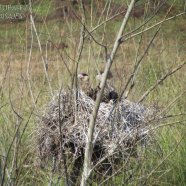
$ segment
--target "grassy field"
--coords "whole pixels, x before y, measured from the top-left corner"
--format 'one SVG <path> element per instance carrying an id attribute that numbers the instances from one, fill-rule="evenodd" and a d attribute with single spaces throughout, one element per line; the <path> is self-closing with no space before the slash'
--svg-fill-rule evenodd
<path id="1" fill-rule="evenodd" d="M 62 86 L 66 88 L 71 86 L 71 78 L 66 65 L 73 74 L 76 64 L 81 25 L 77 20 L 71 19 L 55 19 L 47 21 L 41 22 L 36 22 L 36 26 L 42 49 L 42 55 L 39 50 L 38 41 L 29 20 L 13 23 L 7 22 L 0 24 L 0 134 L 0 181 L 5 170 L 5 183 L 9 185 L 50 185 L 52 171 L 50 167 L 46 169 L 41 169 L 38 165 L 38 161 L 35 142 L 35 133 L 37 122 L 37 116 L 42 107 L 51 99 L 53 93 Z M 153 106 L 161 110 L 166 110 L 165 115 L 167 118 L 156 123 L 153 125 L 160 125 L 154 133 L 156 141 L 152 143 L 138 159 L 133 159 L 126 166 L 131 169 L 113 178 L 116 185 L 125 185 L 186 186 L 186 115 L 186 96 L 184 92 L 186 89 L 186 67 L 184 67 L 168 78 L 155 88 L 142 103 L 147 106 Z M 164 23 L 143 60 L 140 66 L 135 77 L 135 85 L 129 95 L 128 99 L 132 101 L 137 102 L 148 89 L 152 86 L 165 74 L 185 61 L 186 39 L 186 32 L 185 15 L 176 18 Z M 157 28 L 153 29 L 127 41 L 121 45 L 118 52 L 111 70 L 114 75 L 112 83 L 119 92 L 121 92 L 132 72 L 135 63 L 143 54 Z M 104 50 L 91 39 L 87 39 L 79 62 L 79 72 L 84 71 L 91 74 L 91 81 L 94 87 L 97 69 L 103 69 L 105 63 Z M 107 45 L 110 53 L 114 40 L 121 23 L 121 19 L 116 19 L 108 22 L 92 33 L 96 40 Z M 42 3 L 33 7 L 34 12 L 41 16 L 45 16 L 54 9 L 48 0 L 47 3 Z M 102 21 L 106 19 L 106 15 L 100 18 L 92 12 L 93 18 L 88 17 L 87 28 L 91 30 Z M 143 16 L 140 18 L 130 18 L 126 32 L 125 33 L 129 32 L 145 21 Z M 147 27 L 161 20 L 166 12 L 161 12 L 150 22 L 145 26 Z M 63 181 L 59 180 L 59 175 L 57 172 L 53 179 L 53 185 L 64 185 Z M 46 81 L 46 76 L 42 56 L 47 61 L 49 82 Z M 65 43 L 69 47 L 64 49 L 60 48 L 59 50 L 53 47 L 53 44 L 57 45 L 61 42 Z M 176 0 L 174 14 L 178 14 L 182 9 Z"/>

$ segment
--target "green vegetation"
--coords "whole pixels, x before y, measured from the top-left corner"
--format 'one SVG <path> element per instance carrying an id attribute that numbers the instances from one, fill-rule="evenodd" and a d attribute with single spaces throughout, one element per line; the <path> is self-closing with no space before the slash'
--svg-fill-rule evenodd
<path id="1" fill-rule="evenodd" d="M 35 142 L 35 133 L 37 133 L 37 114 L 51 97 L 49 85 L 46 81 L 44 69 L 36 37 L 29 21 L 24 21 L 15 23 L 5 22 L 0 25 L 0 126 L 0 182 L 5 161 L 7 165 L 5 179 L 6 184 L 21 185 L 48 185 L 51 179 L 52 175 L 51 167 L 44 169 L 39 167 Z M 162 126 L 157 128 L 155 135 L 156 141 L 151 144 L 148 149 L 138 149 L 146 152 L 137 159 L 133 158 L 126 166 L 130 170 L 118 175 L 113 178 L 115 183 L 119 185 L 141 185 L 168 186 L 172 185 L 181 186 L 186 186 L 186 115 L 186 94 L 179 95 L 186 89 L 186 67 L 169 77 L 158 86 L 154 90 L 143 103 L 145 105 L 151 105 L 163 110 L 170 105 L 165 115 L 171 115 L 167 119 L 158 121 L 152 125 L 156 126 L 162 124 Z M 135 85 L 129 96 L 130 101 L 138 101 L 146 90 L 147 90 L 159 79 L 170 70 L 184 62 L 185 58 L 186 28 L 185 19 L 185 15 L 164 23 L 137 72 L 135 79 Z M 36 22 L 36 27 L 41 43 L 43 51 L 42 55 L 47 59 L 48 65 L 48 73 L 53 91 L 57 90 L 62 86 L 67 87 L 71 86 L 70 77 L 66 68 L 66 64 L 72 72 L 74 70 L 81 25 L 77 20 L 72 19 L 66 20 L 61 18 L 61 21 L 57 19 L 53 19 L 45 22 Z M 130 75 L 134 66 L 136 56 L 140 58 L 156 30 L 156 27 L 150 31 L 129 40 L 121 45 L 111 70 L 114 74 L 114 78 L 113 82 L 118 91 L 121 91 Z M 96 70 L 104 67 L 104 50 L 90 39 L 85 41 L 85 46 L 80 60 L 79 71 L 91 72 L 91 81 L 94 81 Z M 121 22 L 121 18 L 108 22 L 93 33 L 93 35 L 99 42 L 104 41 L 110 50 Z M 33 6 L 33 10 L 37 15 L 45 17 L 55 10 L 50 1 L 44 1 Z M 139 18 L 131 18 L 128 24 L 127 33 L 138 25 L 143 22 L 143 17 Z M 99 20 L 98 16 L 93 14 L 93 19 L 89 25 L 88 29 L 90 30 L 96 26 Z M 161 12 L 150 22 L 145 26 L 153 25 L 153 23 L 160 21 L 165 13 Z M 60 178 L 60 173 L 54 173 L 53 182 L 60 185 L 64 184 Z M 67 44 L 69 48 L 56 50 L 52 44 L 58 45 L 61 41 Z M 174 13 L 180 12 L 182 8 L 176 0 Z M 139 43 L 142 37 L 142 43 L 139 47 Z M 123 182 L 123 174 L 125 174 L 125 179 Z M 29 55 L 31 55 L 29 64 Z M 33 33 L 33 42 L 32 37 L 31 33 Z M 137 52 L 139 48 L 139 56 Z"/>
<path id="2" fill-rule="evenodd" d="M 33 12 L 41 16 L 45 16 L 49 15 L 53 10 L 54 12 L 54 8 L 52 2 L 53 1 L 42 1 L 37 4 L 36 5 L 34 4 L 32 8 L 33 8 Z"/>

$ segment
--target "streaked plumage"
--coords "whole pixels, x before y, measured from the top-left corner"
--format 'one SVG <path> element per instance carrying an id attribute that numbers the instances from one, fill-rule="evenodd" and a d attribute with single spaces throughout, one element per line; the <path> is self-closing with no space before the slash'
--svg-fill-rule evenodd
<path id="1" fill-rule="evenodd" d="M 113 77 L 112 73 L 110 71 L 108 74 L 107 80 L 104 91 L 102 98 L 102 100 L 100 101 L 108 103 L 109 102 L 112 100 L 114 102 L 118 99 L 118 95 L 116 91 L 114 89 L 110 84 L 109 82 Z M 101 71 L 98 75 L 97 73 L 96 80 L 97 78 L 97 85 L 98 83 L 96 90 L 97 88 L 97 93 L 100 89 L 100 84 L 103 77 L 103 73 L 105 72 Z"/>
<path id="2" fill-rule="evenodd" d="M 103 72 L 99 72 L 101 73 L 96 76 L 97 84 L 97 86 L 94 90 L 91 86 L 89 81 L 89 77 L 88 74 L 84 73 L 82 73 L 78 74 L 79 84 L 81 90 L 86 93 L 86 95 L 93 99 L 94 100 L 96 100 L 97 95 L 100 90 L 100 84 L 103 77 Z M 104 91 L 101 101 L 102 102 L 108 103 L 112 100 L 114 102 L 118 99 L 118 95 L 116 91 L 114 89 L 109 83 L 109 80 L 113 77 L 111 71 L 110 73 L 109 71 L 108 78 Z"/>
<path id="3" fill-rule="evenodd" d="M 81 90 L 87 94 L 87 96 L 88 96 L 94 100 L 96 99 L 97 92 L 95 91 L 97 90 L 92 89 L 89 81 L 89 77 L 88 74 L 84 73 L 80 73 L 79 75 L 78 73 L 79 85 Z"/>

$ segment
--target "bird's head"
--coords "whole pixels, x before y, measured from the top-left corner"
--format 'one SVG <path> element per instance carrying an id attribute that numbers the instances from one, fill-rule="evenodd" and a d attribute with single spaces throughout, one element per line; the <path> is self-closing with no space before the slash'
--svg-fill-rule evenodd
<path id="1" fill-rule="evenodd" d="M 102 81 L 104 73 L 104 71 L 101 71 L 96 75 L 96 79 L 99 84 L 101 81 Z M 113 77 L 112 73 L 109 71 L 107 78 L 107 80 L 111 80 Z"/>
<path id="2" fill-rule="evenodd" d="M 88 82 L 89 81 L 89 77 L 88 74 L 87 74 L 83 72 L 83 73 L 78 74 L 78 79 L 81 81 Z"/>

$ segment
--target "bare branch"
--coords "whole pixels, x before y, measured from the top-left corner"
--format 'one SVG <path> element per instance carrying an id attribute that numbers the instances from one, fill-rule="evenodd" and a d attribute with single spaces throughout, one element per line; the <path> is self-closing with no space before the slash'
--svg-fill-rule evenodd
<path id="1" fill-rule="evenodd" d="M 53 92 L 50 81 L 49 76 L 47 70 L 47 64 L 45 59 L 43 53 L 40 40 L 38 35 L 34 20 L 32 14 L 32 5 L 31 0 L 29 0 L 30 16 L 30 20 L 33 27 L 34 31 L 36 35 L 37 40 L 39 48 L 39 50 L 40 52 L 43 65 L 46 79 L 48 83 L 51 95 L 52 96 L 53 96 Z"/>
<path id="2" fill-rule="evenodd" d="M 141 34 L 142 33 L 146 32 L 152 29 L 161 24 L 171 20 L 180 16 L 184 15 L 186 12 L 183 12 L 181 13 L 170 17 L 155 24 L 147 28 L 146 29 L 139 32 L 135 34 L 133 34 L 130 36 L 126 38 L 124 37 L 126 36 L 122 36 L 121 38 L 121 42 L 124 42 L 128 40 Z"/>
<path id="3" fill-rule="evenodd" d="M 145 92 L 139 100 L 138 102 L 140 103 L 140 102 L 144 101 L 144 100 L 157 86 L 166 79 L 168 79 L 166 78 L 172 75 L 182 68 L 186 63 L 186 61 L 182 63 L 182 64 L 175 68 L 170 71 L 164 75 L 153 85 Z"/>
<path id="4" fill-rule="evenodd" d="M 126 14 L 124 18 L 118 34 L 114 44 L 113 49 L 111 53 L 110 57 L 107 61 L 106 68 L 105 66 L 104 75 L 101 84 L 101 89 L 97 97 L 91 118 L 90 119 L 88 131 L 87 141 L 85 149 L 85 154 L 83 170 L 81 184 L 81 186 L 86 186 L 88 178 L 89 178 L 90 174 L 91 165 L 92 149 L 92 144 L 94 129 L 97 115 L 100 104 L 101 99 L 105 86 L 108 74 L 112 64 L 114 58 L 120 44 L 120 39 L 123 32 L 127 24 L 130 14 L 135 3 L 135 0 L 131 0 L 130 4 L 127 10 Z"/>

